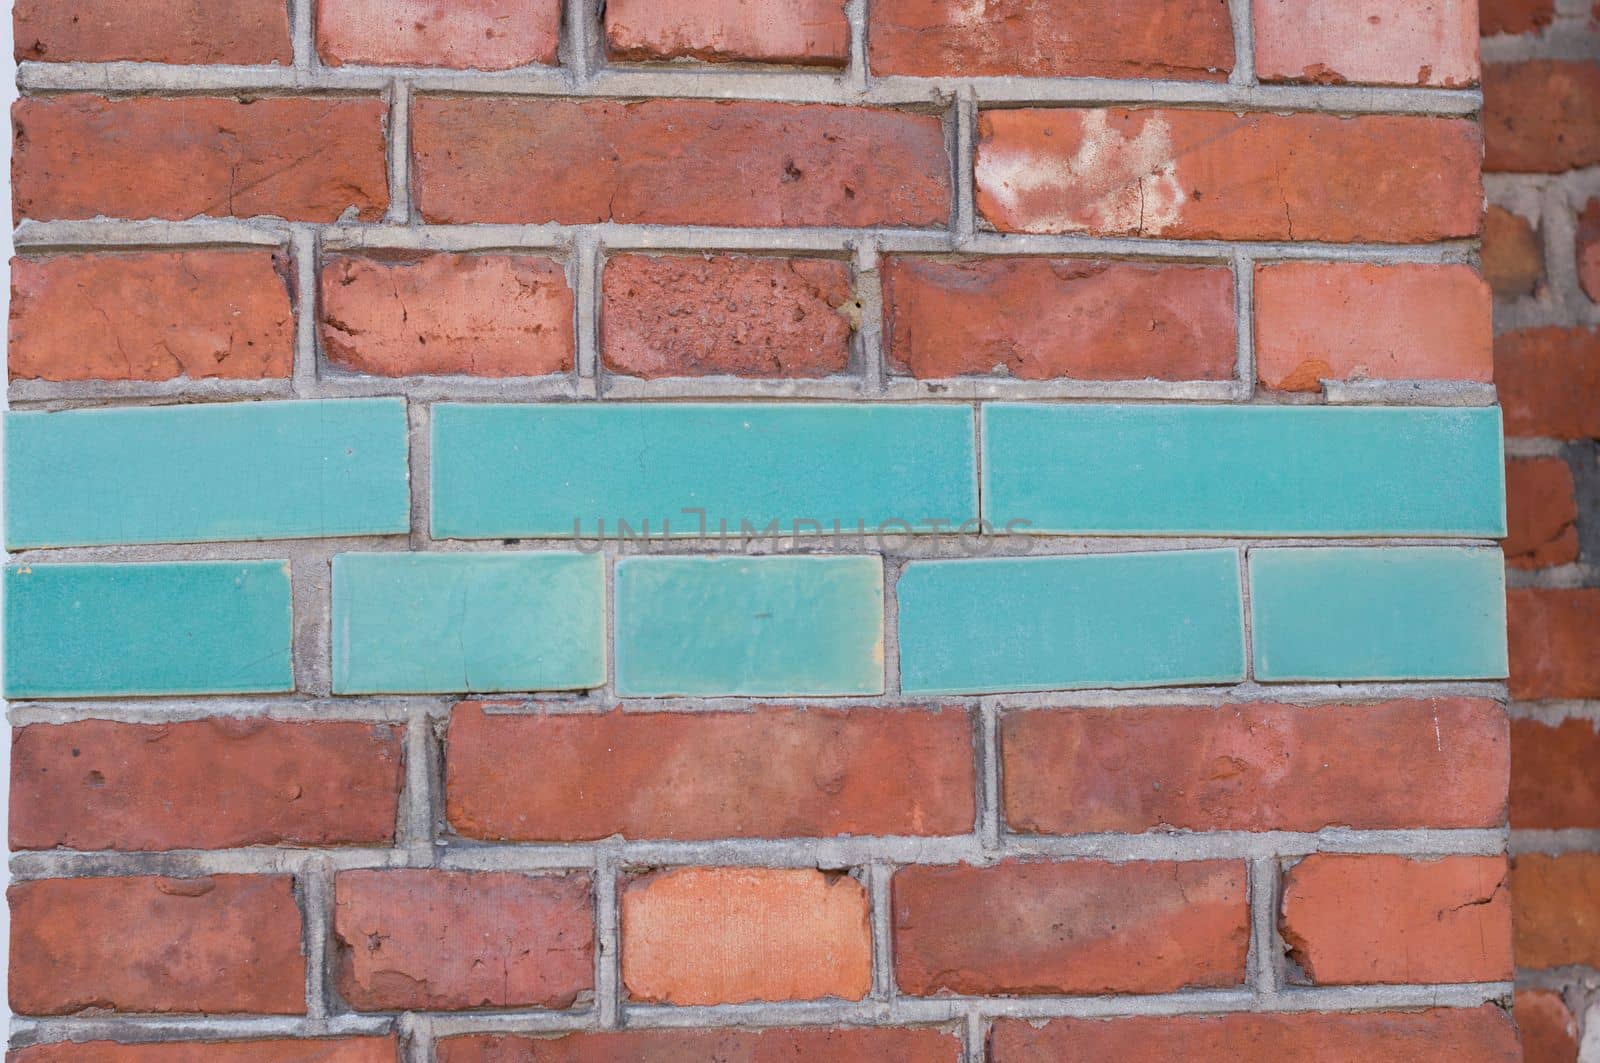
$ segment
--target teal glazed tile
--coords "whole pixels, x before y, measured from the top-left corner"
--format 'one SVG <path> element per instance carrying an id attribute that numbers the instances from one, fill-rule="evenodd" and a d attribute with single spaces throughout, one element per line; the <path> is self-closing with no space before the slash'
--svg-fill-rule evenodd
<path id="1" fill-rule="evenodd" d="M 655 536 L 701 534 L 701 510 L 709 536 L 738 536 L 743 524 L 760 531 L 775 522 L 784 535 L 800 520 L 803 533 L 833 532 L 835 521 L 844 533 L 872 532 L 887 522 L 904 522 L 925 531 L 920 522 L 937 519 L 957 526 L 978 516 L 973 408 L 966 406 L 898 404 L 639 404 L 475 405 L 446 403 L 433 407 L 432 530 L 435 538 L 608 538 L 648 529 Z"/>
<path id="2" fill-rule="evenodd" d="M 1261 681 L 1479 679 L 1503 678 L 1508 673 L 1504 568 L 1500 550 L 1480 548 L 1393 547 L 1389 548 L 1290 548 L 1253 550 L 1249 558 L 1255 677 Z"/>
<path id="3" fill-rule="evenodd" d="M 405 402 L 399 399 L 251 402 L 40 413 L 11 413 L 6 420 L 6 542 L 13 549 L 62 546 L 273 539 L 402 533 L 409 529 L 408 447 Z"/>
<path id="4" fill-rule="evenodd" d="M 898 583 L 898 627 L 902 691 L 912 694 L 973 694 L 1101 687 L 1135 687 L 1231 682 L 1244 678 L 1245 662 L 1238 552 L 1219 550 L 916 562 L 907 565 Z"/>
<path id="5" fill-rule="evenodd" d="M 291 658 L 292 616 L 289 570 L 287 561 L 228 561 L 183 563 L 11 565 L 5 569 L 5 694 L 12 698 L 48 698 L 285 692 L 294 688 Z"/>
<path id="6" fill-rule="evenodd" d="M 1075 534 L 1306 536 L 1424 535 L 1496 538 L 1505 535 L 1504 469 L 1499 408 L 1403 408 L 1311 406 L 1065 405 L 990 404 L 982 412 L 985 519 L 996 525 L 1027 520 L 1031 532 Z"/>
<path id="7" fill-rule="evenodd" d="M 602 556 L 574 553 L 460 554 L 351 553 L 333 558 L 333 661 L 335 693 L 474 693 L 588 689 L 605 685 L 605 564 Z"/>
<path id="8" fill-rule="evenodd" d="M 617 692 L 626 696 L 836 696 L 881 694 L 884 690 L 883 567 L 879 557 L 652 557 L 624 558 L 615 567 Z"/>

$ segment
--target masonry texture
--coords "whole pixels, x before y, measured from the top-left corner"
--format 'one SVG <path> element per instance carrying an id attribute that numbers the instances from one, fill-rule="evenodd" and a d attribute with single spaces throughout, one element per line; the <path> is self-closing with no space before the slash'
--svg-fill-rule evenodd
<path id="1" fill-rule="evenodd" d="M 5 693 L 12 705 L 11 1063 L 669 1061 L 1402 1060 L 1574 1063 L 1600 965 L 1600 717 L 1598 524 L 1599 30 L 1587 5 L 1448 0 L 231 0 L 17 0 L 12 299 L 6 444 Z"/>

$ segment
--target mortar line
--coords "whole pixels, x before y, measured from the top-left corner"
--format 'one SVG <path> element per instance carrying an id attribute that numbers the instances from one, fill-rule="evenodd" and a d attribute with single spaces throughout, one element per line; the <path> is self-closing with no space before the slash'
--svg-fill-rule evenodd
<path id="1" fill-rule="evenodd" d="M 873 942 L 872 963 L 872 999 L 891 1002 L 897 995 L 893 964 L 892 909 L 891 882 L 894 868 L 882 861 L 873 861 L 867 868 L 871 930 Z"/>
<path id="2" fill-rule="evenodd" d="M 387 136 L 390 202 L 384 219 L 389 224 L 411 225 L 416 217 L 411 195 L 411 141 L 410 132 L 411 84 L 402 78 L 396 78 L 390 85 L 390 105 L 387 120 Z"/>
<path id="3" fill-rule="evenodd" d="M 976 95 L 969 87 L 958 96 L 954 109 L 956 125 L 955 206 L 954 242 L 957 249 L 966 249 L 977 237 L 977 223 L 975 199 L 975 177 L 978 110 Z"/>
<path id="4" fill-rule="evenodd" d="M 863 97 L 868 93 L 871 77 L 869 43 L 869 23 L 867 0 L 846 0 L 845 11 L 849 32 L 849 58 L 843 81 L 858 95 Z"/>
<path id="5" fill-rule="evenodd" d="M 1251 401 L 1256 395 L 1258 374 L 1256 365 L 1255 334 L 1255 296 L 1254 292 L 1255 260 L 1248 251 L 1235 248 L 1231 263 L 1235 286 L 1236 372 L 1242 401 Z"/>
<path id="6" fill-rule="evenodd" d="M 1252 547 L 1244 546 L 1237 549 L 1237 568 L 1240 592 L 1240 615 L 1243 649 L 1243 672 L 1246 682 L 1255 683 L 1254 620 L 1252 608 L 1252 591 L 1249 560 Z"/>
<path id="7" fill-rule="evenodd" d="M 326 860 L 319 859 L 308 862 L 300 876 L 304 897 L 304 934 L 307 1017 L 316 1024 L 326 1020 L 332 1012 L 331 992 L 328 982 L 330 967 L 330 949 L 329 940 L 333 915 L 332 892 L 332 870 Z"/>
<path id="8" fill-rule="evenodd" d="M 315 41 L 314 16 L 315 0 L 290 0 L 290 15 L 292 23 L 292 66 L 295 71 L 309 74 L 317 68 L 318 64 Z"/>
<path id="9" fill-rule="evenodd" d="M 882 638 L 884 696 L 894 698 L 902 696 L 901 656 L 899 642 L 899 610 L 897 589 L 900 576 L 904 569 L 904 563 L 884 556 L 881 560 L 882 568 L 883 619 Z"/>
<path id="10" fill-rule="evenodd" d="M 1232 26 L 1235 56 L 1233 69 L 1228 80 L 1230 85 L 1242 87 L 1254 87 L 1258 85 L 1255 64 L 1255 37 L 1252 12 L 1252 0 L 1229 0 L 1229 12 Z"/>
<path id="11" fill-rule="evenodd" d="M 985 1018 L 981 1011 L 975 1008 L 967 1012 L 963 1026 L 965 1063 L 984 1063 L 987 1058 L 987 1026 Z"/>
<path id="12" fill-rule="evenodd" d="M 621 935 L 618 911 L 618 888 L 619 863 L 613 847 L 601 847 L 598 852 L 595 868 L 595 1004 L 599 1025 L 607 1030 L 619 1027 L 621 1011 L 620 965 Z"/>
<path id="13" fill-rule="evenodd" d="M 419 705 L 411 709 L 407 719 L 405 740 L 406 758 L 401 829 L 396 843 L 409 854 L 408 863 L 417 867 L 432 866 L 435 855 L 435 831 L 436 811 L 440 806 L 434 792 L 436 778 L 437 746 L 433 729 L 433 719 L 426 707 Z"/>
<path id="14" fill-rule="evenodd" d="M 1252 932 L 1247 963 L 1250 985 L 1264 997 L 1270 997 L 1281 989 L 1281 953 L 1277 941 L 1278 861 L 1272 855 L 1252 858 L 1249 865 L 1249 893 Z"/>
<path id="15" fill-rule="evenodd" d="M 428 550 L 433 544 L 431 529 L 431 455 L 433 407 L 430 403 L 407 398 L 408 485 L 410 516 L 408 548 L 413 551 Z"/>
<path id="16" fill-rule="evenodd" d="M 996 853 L 1001 847 L 1003 811 L 1001 806 L 1002 796 L 999 733 L 999 709 L 992 701 L 980 705 L 978 718 L 979 734 L 977 742 L 979 770 L 979 836 L 982 849 Z"/>
<path id="17" fill-rule="evenodd" d="M 598 397 L 600 385 L 599 327 L 602 295 L 600 242 L 597 234 L 591 230 L 579 233 L 575 242 L 575 255 L 576 371 L 576 391 L 582 397 Z"/>
<path id="18" fill-rule="evenodd" d="M 861 397 L 874 398 L 883 394 L 886 389 L 886 372 L 884 348 L 884 329 L 883 266 L 877 240 L 868 234 L 855 243 L 852 267 L 852 284 L 860 310 L 860 324 L 855 333 L 860 353 L 859 377 L 857 383 Z"/>
<path id="19" fill-rule="evenodd" d="M 317 231 L 313 226 L 297 224 L 291 230 L 296 282 L 296 334 L 292 378 L 294 395 L 303 398 L 313 397 L 316 393 L 319 373 L 319 252 Z"/>
<path id="20" fill-rule="evenodd" d="M 565 70 L 573 91 L 582 91 L 591 81 L 594 71 L 593 61 L 595 53 L 590 34 L 598 21 L 598 5 L 595 0 L 567 0 L 563 5 L 562 45 Z"/>
<path id="21" fill-rule="evenodd" d="M 396 1029 L 402 1041 L 405 1063 L 435 1063 L 435 1046 L 433 1032 L 433 1021 L 431 1016 L 412 1012 L 404 1012 L 396 1018 Z"/>

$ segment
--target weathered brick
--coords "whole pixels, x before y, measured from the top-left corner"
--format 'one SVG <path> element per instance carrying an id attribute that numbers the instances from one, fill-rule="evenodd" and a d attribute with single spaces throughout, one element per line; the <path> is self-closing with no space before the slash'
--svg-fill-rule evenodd
<path id="1" fill-rule="evenodd" d="M 1007 861 L 990 868 L 914 866 L 898 869 L 892 881 L 895 971 L 900 990 L 912 994 L 1162 993 L 1189 987 L 1222 987 L 1242 984 L 1249 937 L 1247 872 L 1243 863 L 1220 861 L 1110 864 L 1091 860 L 1056 863 Z"/>
<path id="2" fill-rule="evenodd" d="M 606 49 L 612 59 L 626 61 L 656 61 L 691 59 L 715 62 L 759 62 L 841 67 L 849 60 L 849 26 L 840 0 L 608 0 L 604 12 Z"/>
<path id="3" fill-rule="evenodd" d="M 923 379 L 989 374 L 1021 378 L 1216 380 L 1232 378 L 1235 370 L 1235 322 L 1232 272 L 1222 267 L 1035 258 L 942 259 L 894 256 L 884 266 L 885 337 L 891 368 Z"/>
<path id="4" fill-rule="evenodd" d="M 335 256 L 325 264 L 321 278 L 321 320 L 324 345 L 330 363 L 343 369 L 383 376 L 456 373 L 487 377 L 534 376 L 571 370 L 574 359 L 574 297 L 560 265 L 548 259 L 524 256 L 435 254 L 409 261 Z"/>
<path id="5" fill-rule="evenodd" d="M 1495 342 L 1495 379 L 1505 419 L 1507 437 L 1545 437 L 1571 439 L 1600 437 L 1600 403 L 1593 398 L 1600 393 L 1600 329 L 1579 327 L 1543 327 L 1502 334 Z"/>
<path id="6" fill-rule="evenodd" d="M 866 889 L 855 878 L 808 869 L 686 868 L 648 874 L 626 882 L 621 891 L 622 977 L 629 996 L 635 1001 L 689 1005 L 837 998 L 860 1000 L 871 985 L 871 946 Z"/>
<path id="7" fill-rule="evenodd" d="M 1580 285 L 1591 300 L 1600 303 L 1600 196 L 1587 202 L 1578 220 L 1576 256 Z"/>
<path id="8" fill-rule="evenodd" d="M 93 379 L 156 381 L 184 377 L 242 379 L 288 378 L 292 371 L 295 324 L 286 275 L 289 265 L 283 256 L 269 252 L 192 250 L 119 254 L 69 254 L 44 258 L 18 258 L 11 262 L 10 379 L 80 380 Z"/>
<path id="9" fill-rule="evenodd" d="M 1503 547 L 1509 566 L 1530 569 L 1575 562 L 1579 555 L 1575 486 L 1570 467 L 1562 458 L 1537 458 L 1507 461 L 1507 505 L 1509 532 Z"/>
<path id="10" fill-rule="evenodd" d="M 799 1028 L 757 1030 L 636 1030 L 535 1039 L 510 1036 L 457 1037 L 440 1040 L 437 1050 L 439 1063 L 621 1063 L 626 1060 L 653 1063 L 774 1063 L 785 1060 L 842 1063 L 958 1063 L 962 1058 L 961 1040 L 949 1030 L 880 1028 Z"/>
<path id="11" fill-rule="evenodd" d="M 1555 856 L 1537 853 L 1522 854 L 1512 861 L 1511 890 L 1514 905 L 1516 961 L 1521 968 L 1545 969 L 1576 965 L 1600 967 L 1600 853 L 1573 852 Z"/>
<path id="12" fill-rule="evenodd" d="M 303 1014 L 305 1009 L 305 960 L 301 953 L 301 919 L 289 876 L 221 876 L 181 879 L 145 877 L 37 880 L 11 885 L 10 1002 L 15 1013 L 26 1015 L 66 1015 L 92 1008 L 137 1013 L 206 1013 Z"/>
<path id="13" fill-rule="evenodd" d="M 1292 391 L 1318 391 L 1325 380 L 1374 379 L 1384 380 L 1429 379 L 1490 381 L 1493 371 L 1492 297 L 1490 288 L 1471 266 L 1292 262 L 1257 267 L 1255 284 L 1257 374 L 1264 387 Z"/>
<path id="14" fill-rule="evenodd" d="M 1600 654 L 1595 654 L 1595 633 L 1600 630 L 1600 589 L 1549 589 L 1515 588 L 1508 592 L 1508 621 L 1511 667 L 1510 690 L 1513 697 L 1527 700 L 1600 698 Z"/>
<path id="15" fill-rule="evenodd" d="M 335 978 L 340 995 L 353 1009 L 385 1011 L 413 1009 L 456 1010 L 489 1007 L 569 1007 L 593 985 L 593 915 L 590 879 L 584 874 L 534 876 L 514 873 L 401 870 L 353 870 L 336 876 L 334 930 L 338 949 Z"/>
<path id="16" fill-rule="evenodd" d="M 1521 1033 L 1525 1063 L 1578 1063 L 1578 1028 L 1572 1013 L 1559 993 L 1548 990 L 1521 990 L 1515 993 L 1514 1004 L 1515 1020 Z"/>
<path id="17" fill-rule="evenodd" d="M 25 98 L 14 105 L 14 204 L 16 217 L 37 219 L 134 218 L 186 219 L 197 215 L 242 217 L 276 215 L 295 221 L 333 222 L 350 209 L 362 220 L 380 219 L 388 203 L 384 136 L 385 102 L 374 98 L 271 97 L 250 101 L 202 97 L 110 99 L 89 95 Z"/>
<path id="18" fill-rule="evenodd" d="M 1439 0 L 1421 5 L 1413 0 L 1253 0 L 1257 74 L 1263 81 L 1295 81 L 1460 87 L 1478 82 L 1478 0 Z"/>
<path id="19" fill-rule="evenodd" d="M 948 222 L 951 199 L 949 163 L 939 117 L 879 109 L 758 102 L 660 99 L 638 102 L 421 97 L 413 105 L 414 184 L 423 217 L 430 222 L 592 223 L 601 221 L 738 226 L 942 226 Z"/>
<path id="20" fill-rule="evenodd" d="M 750 377 L 815 378 L 846 371 L 853 320 L 861 311 L 852 293 L 849 269 L 842 261 L 808 258 L 620 255 L 609 259 L 604 269 L 601 355 L 607 369 L 645 379 L 722 374 Z"/>
<path id="21" fill-rule="evenodd" d="M 1281 929 L 1291 955 L 1311 984 L 1436 983 L 1507 981 L 1512 975 L 1510 905 L 1506 889 L 1507 868 L 1504 858 L 1460 856 L 1426 860 L 1384 855 L 1312 854 L 1288 870 L 1284 876 Z"/>
<path id="22" fill-rule="evenodd" d="M 1600 62 L 1535 60 L 1526 62 L 1486 64 L 1483 73 L 1484 108 L 1482 114 L 1486 145 L 1484 168 L 1487 172 L 1555 173 L 1600 163 L 1600 125 L 1593 118 L 1600 110 Z"/>
<path id="23" fill-rule="evenodd" d="M 400 728 L 362 723 L 294 723 L 252 719 L 217 719 L 144 725 L 98 720 L 18 728 L 12 736 L 10 839 L 12 849 L 143 850 L 205 849 L 255 845 L 313 845 L 383 843 L 393 841 L 403 760 Z"/>
<path id="24" fill-rule="evenodd" d="M 1491 205 L 1486 212 L 1482 242 L 1482 273 L 1498 299 L 1511 300 L 1534 295 L 1545 282 L 1545 271 L 1542 242 L 1538 233 L 1527 219 L 1504 208 Z"/>
<path id="25" fill-rule="evenodd" d="M 560 32 L 562 0 L 472 0 L 466 3 L 440 3 L 435 0 L 316 0 L 317 49 L 323 61 L 332 66 L 351 64 L 402 65 L 500 70 L 536 63 L 556 63 Z"/>
<path id="26" fill-rule="evenodd" d="M 1061 1019 L 1042 1024 L 1026 1020 L 1003 1019 L 996 1022 L 990 1041 L 990 1063 L 1054 1063 L 1064 1060 L 1183 1060 L 1187 1063 L 1279 1063 L 1290 1060 L 1306 1063 L 1412 1063 L 1425 1059 L 1449 1060 L 1453 1063 L 1517 1063 L 1522 1057 L 1512 1020 L 1501 1008 L 1489 1003 L 1475 1009 L 1441 1008 L 1413 1012 L 1266 1014 L 1129 1018 L 1114 1020 Z"/>
<path id="27" fill-rule="evenodd" d="M 931 76 L 1020 75 L 1221 80 L 1234 65 L 1233 37 L 1226 0 L 979 0 L 879 0 L 870 6 L 869 59 L 874 73 Z"/>
<path id="28" fill-rule="evenodd" d="M 980 114 L 976 169 L 977 204 L 984 220 L 1003 231 L 1230 239 L 1413 242 L 1477 235 L 1483 207 L 1478 162 L 1482 139 L 1475 122 L 1403 116 L 1341 117 L 1163 109 L 1024 109 L 989 111 Z"/>
<path id="29" fill-rule="evenodd" d="M 975 815 L 972 721 L 963 709 L 897 711 L 877 708 L 857 710 L 766 708 L 751 713 L 490 715 L 476 702 L 458 706 L 451 718 L 446 764 L 449 823 L 467 837 L 490 840 L 585 841 L 620 835 L 639 838 L 818 837 L 833 835 L 955 835 L 971 831 Z M 525 770 L 534 757 L 544 766 L 536 773 Z"/>
<path id="30" fill-rule="evenodd" d="M 1334 826 L 1374 829 L 1493 827 L 1504 823 L 1509 750 L 1505 712 L 1496 702 L 1476 699 L 1437 699 L 1362 705 L 1302 706 L 1271 704 L 1169 708 L 1070 709 L 1008 713 L 1001 724 L 1005 818 L 1014 830 L 1029 833 L 1145 832 L 1158 829 L 1315 831 Z"/>
<path id="31" fill-rule="evenodd" d="M 81 1043 L 65 1042 L 35 1046 L 14 1052 L 6 1056 L 8 1063 L 397 1063 L 398 1043 L 391 1037 L 215 1042 L 178 1042 L 158 1044 L 122 1044 L 106 1041 Z"/>
<path id="32" fill-rule="evenodd" d="M 1555 18 L 1555 0 L 1480 0 L 1480 28 L 1483 36 L 1531 33 L 1549 25 Z"/>
<path id="33" fill-rule="evenodd" d="M 293 59 L 287 5 L 280 0 L 230 0 L 226 3 L 184 3 L 162 0 L 17 0 L 12 16 L 17 61 L 70 62 L 144 61 L 178 64 L 289 64 Z"/>

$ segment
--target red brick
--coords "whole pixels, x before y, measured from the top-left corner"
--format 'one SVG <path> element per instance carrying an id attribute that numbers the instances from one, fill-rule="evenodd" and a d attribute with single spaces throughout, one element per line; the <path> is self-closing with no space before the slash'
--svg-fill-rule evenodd
<path id="1" fill-rule="evenodd" d="M 1600 303 L 1600 197 L 1588 202 L 1578 219 L 1576 257 L 1580 286 L 1591 300 Z"/>
<path id="2" fill-rule="evenodd" d="M 1600 163 L 1600 125 L 1593 118 L 1600 110 L 1600 63 L 1548 60 L 1534 60 L 1529 62 L 1486 64 L 1483 73 L 1484 106 L 1482 115 L 1486 144 L 1484 168 L 1487 172 L 1555 173 Z"/>
<path id="3" fill-rule="evenodd" d="M 898 869 L 892 883 L 895 972 L 901 991 L 912 994 L 1044 994 L 1163 993 L 1190 987 L 1229 987 L 1242 984 L 1250 933 L 1246 866 L 1239 862 L 1123 863 L 1084 861 L 1053 863 L 1007 861 L 989 868 L 912 866 Z"/>
<path id="4" fill-rule="evenodd" d="M 439 1063 L 624 1063 L 780 1063 L 784 1061 L 813 1061 L 833 1063 L 957 1063 L 963 1058 L 961 1041 L 954 1033 L 932 1029 L 858 1028 L 847 1029 L 803 1028 L 760 1030 L 633 1030 L 595 1034 L 574 1034 L 551 1039 L 508 1036 L 459 1037 L 440 1040 L 437 1050 Z"/>
<path id="5" fill-rule="evenodd" d="M 1486 212 L 1482 244 L 1482 272 L 1498 299 L 1511 300 L 1534 295 L 1545 282 L 1542 241 L 1528 219 L 1497 206 L 1490 206 Z"/>
<path id="6" fill-rule="evenodd" d="M 1507 461 L 1507 504 L 1509 531 L 1503 547 L 1509 565 L 1514 568 L 1530 569 L 1575 562 L 1579 555 L 1579 541 L 1576 527 L 1577 513 L 1574 482 L 1569 465 L 1559 457 Z"/>
<path id="7" fill-rule="evenodd" d="M 1508 437 L 1543 437 L 1573 439 L 1600 437 L 1600 329 L 1547 327 L 1503 334 L 1496 339 L 1496 380 Z"/>
<path id="8" fill-rule="evenodd" d="M 957 261 L 897 256 L 889 259 L 884 270 L 885 332 L 889 360 L 893 370 L 925 379 L 994 374 L 1032 380 L 1056 378 L 1198 380 L 1232 379 L 1237 362 L 1232 272 L 1219 267 L 1034 258 L 996 258 Z"/>
<path id="9" fill-rule="evenodd" d="M 990 1063 L 1056 1063 L 1067 1060 L 1139 1061 L 1180 1060 L 1190 1063 L 1416 1063 L 1420 1060 L 1448 1060 L 1452 1063 L 1516 1063 L 1522 1058 L 1514 1026 L 1504 1011 L 1491 1003 L 1474 1009 L 1439 1008 L 1416 1012 L 1370 1013 L 1234 1014 L 1213 1016 L 1143 1017 L 1113 1020 L 1062 1019 L 1040 1024 L 1024 1020 L 1001 1019 L 995 1024 L 990 1041 Z"/>
<path id="10" fill-rule="evenodd" d="M 58 725 L 33 725 L 13 731 L 10 839 L 12 849 L 142 850 L 207 849 L 254 845 L 313 845 L 383 843 L 393 841 L 402 773 L 401 730 L 392 726 L 361 723 L 296 723 L 216 718 L 200 721 L 143 725 L 94 720 Z"/>
<path id="11" fill-rule="evenodd" d="M 415 186 L 423 217 L 429 222 L 588 223 L 604 222 L 755 226 L 942 226 L 948 223 L 951 199 L 949 165 L 942 124 L 938 116 L 844 106 L 668 99 L 638 102 L 423 97 L 414 102 L 412 127 Z"/>
<path id="12" fill-rule="evenodd" d="M 1398 116 L 1339 117 L 1310 114 L 1283 115 L 1190 110 L 1015 109 L 987 111 L 980 116 L 976 169 L 977 204 L 983 218 L 1001 231 L 1188 238 L 1411 243 L 1477 235 L 1484 206 L 1478 168 L 1481 139 L 1477 124 L 1468 121 Z"/>
<path id="13" fill-rule="evenodd" d="M 574 298 L 562 267 L 549 259 L 525 256 L 434 254 L 408 261 L 335 256 L 325 264 L 321 278 L 321 320 L 324 345 L 330 364 L 352 371 L 390 377 L 418 374 L 465 374 L 484 377 L 536 376 L 572 370 L 574 362 Z"/>
<path id="14" fill-rule="evenodd" d="M 1262 386 L 1289 391 L 1318 391 L 1325 380 L 1377 379 L 1382 380 L 1444 379 L 1489 382 L 1493 374 L 1492 292 L 1472 266 L 1292 262 L 1257 267 L 1255 283 L 1257 373 Z"/>
<path id="15" fill-rule="evenodd" d="M 1577 1024 L 1559 993 L 1545 990 L 1526 990 L 1515 993 L 1514 1015 L 1522 1036 L 1525 1063 L 1578 1063 Z"/>
<path id="16" fill-rule="evenodd" d="M 853 317 L 859 317 L 847 265 L 835 260 L 733 256 L 667 256 L 621 255 L 608 260 L 603 276 L 602 357 L 609 370 L 645 378 L 726 374 L 748 377 L 817 378 L 847 370 Z"/>
<path id="17" fill-rule="evenodd" d="M 501 70 L 537 63 L 555 64 L 560 36 L 562 0 L 474 0 L 445 4 L 434 0 L 316 0 L 317 49 L 323 61 L 333 67 L 348 64 L 400 65 Z"/>
<path id="18" fill-rule="evenodd" d="M 10 373 L 12 379 L 84 380 L 101 379 L 156 381 L 180 378 L 283 379 L 292 373 L 295 324 L 287 280 L 288 260 L 271 252 L 193 250 L 118 254 L 77 254 L 13 260 L 10 320 Z"/>
<path id="19" fill-rule="evenodd" d="M 585 841 L 620 835 L 639 838 L 816 837 L 835 835 L 956 835 L 973 830 L 975 790 L 971 719 L 965 710 L 907 711 L 766 708 L 740 713 L 487 715 L 479 704 L 460 705 L 452 715 L 446 764 L 449 821 L 464 836 L 488 840 Z M 537 773 L 526 770 L 534 758 L 543 766 Z"/>
<path id="20" fill-rule="evenodd" d="M 691 1005 L 838 998 L 860 1000 L 871 985 L 871 946 L 866 889 L 852 877 L 808 869 L 686 868 L 648 874 L 626 882 L 621 893 L 622 979 L 633 1001 Z"/>
<path id="21" fill-rule="evenodd" d="M 1555 0 L 1480 0 L 1480 28 L 1483 36 L 1531 33 L 1549 25 L 1555 18 Z"/>
<path id="22" fill-rule="evenodd" d="M 231 0 L 225 3 L 185 3 L 161 0 L 18 0 L 14 9 L 15 54 L 18 61 L 77 62 L 139 61 L 179 64 L 290 64 L 293 58 L 287 6 L 282 0 Z"/>
<path id="23" fill-rule="evenodd" d="M 1600 654 L 1595 653 L 1595 641 L 1600 629 L 1600 589 L 1585 589 L 1513 589 L 1508 592 L 1508 619 L 1510 658 L 1510 690 L 1513 697 L 1526 700 L 1600 698 Z"/>
<path id="24" fill-rule="evenodd" d="M 397 1063 L 398 1049 L 396 1039 L 383 1037 L 268 1041 L 144 1044 L 120 1044 L 112 1042 L 64 1043 L 42 1045 L 13 1052 L 7 1056 L 8 1063 Z"/>
<path id="25" fill-rule="evenodd" d="M 23 98 L 13 108 L 15 136 L 13 167 L 15 215 L 20 219 L 153 218 L 181 220 L 196 216 L 280 216 L 290 220 L 332 222 L 351 207 L 363 221 L 381 218 L 388 202 L 384 136 L 386 105 L 380 99 L 289 97 L 240 100 L 196 97 L 107 100 L 96 95 Z"/>
<path id="26" fill-rule="evenodd" d="M 1509 748 L 1505 711 L 1495 702 L 1478 699 L 1435 699 L 1363 705 L 1301 706 L 1274 704 L 1172 708 L 1067 709 L 1008 713 L 1001 722 L 1004 804 L 1007 821 L 1018 832 L 1073 834 L 1158 830 L 1315 831 L 1334 826 L 1375 829 L 1492 827 L 1505 823 Z"/>
<path id="27" fill-rule="evenodd" d="M 654 61 L 689 59 L 717 62 L 763 62 L 842 67 L 849 61 L 849 26 L 841 0 L 607 0 L 604 13 L 606 49 L 611 58 L 624 61 Z"/>
<path id="28" fill-rule="evenodd" d="M 1262 80 L 1462 87 L 1477 83 L 1479 77 L 1477 0 L 1435 0 L 1426 4 L 1410 0 L 1253 0 L 1257 74 Z"/>
<path id="29" fill-rule="evenodd" d="M 1533 853 L 1521 855 L 1512 862 L 1511 887 L 1515 916 L 1515 948 L 1519 967 L 1545 969 L 1577 965 L 1600 967 L 1600 853 L 1574 852 L 1556 856 Z"/>
<path id="30" fill-rule="evenodd" d="M 303 1014 L 305 1009 L 305 960 L 301 953 L 301 919 L 289 876 L 223 876 L 177 879 L 147 877 L 38 880 L 11 885 L 10 1002 L 15 1013 L 26 1015 L 66 1015 L 92 1008 L 128 1012 Z"/>
<path id="31" fill-rule="evenodd" d="M 490 1007 L 569 1007 L 593 985 L 593 918 L 591 886 L 587 874 L 548 875 L 401 869 L 349 871 L 337 875 L 335 886 L 336 985 L 344 1001 L 356 1010 L 457 1010 Z"/>
<path id="32" fill-rule="evenodd" d="M 930 76 L 1028 75 L 1127 78 L 1165 78 L 1212 81 L 1224 79 L 1234 64 L 1233 36 L 1226 0 L 979 0 L 876 0 L 870 7 L 870 65 L 875 73 Z"/>
<path id="33" fill-rule="evenodd" d="M 1510 904 L 1506 889 L 1507 868 L 1504 858 L 1463 856 L 1421 859 L 1382 855 L 1314 854 L 1289 869 L 1284 878 L 1281 929 L 1292 956 L 1312 984 L 1452 983 L 1508 980 L 1512 976 Z"/>

